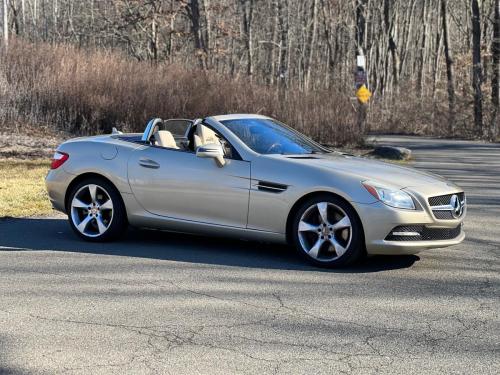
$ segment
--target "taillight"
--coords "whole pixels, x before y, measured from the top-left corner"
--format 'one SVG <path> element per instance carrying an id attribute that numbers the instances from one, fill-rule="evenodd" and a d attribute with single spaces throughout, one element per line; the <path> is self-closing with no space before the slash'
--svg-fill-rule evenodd
<path id="1" fill-rule="evenodd" d="M 59 168 L 62 164 L 69 159 L 69 155 L 67 153 L 56 151 L 53 157 L 51 164 L 51 169 L 55 169 Z"/>

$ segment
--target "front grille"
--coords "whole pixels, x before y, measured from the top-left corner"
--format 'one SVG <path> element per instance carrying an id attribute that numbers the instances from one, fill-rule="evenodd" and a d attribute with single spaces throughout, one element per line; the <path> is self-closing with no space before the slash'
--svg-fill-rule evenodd
<path id="1" fill-rule="evenodd" d="M 394 228 L 384 240 L 391 241 L 424 241 L 445 240 L 449 240 L 457 238 L 461 233 L 462 229 L 462 225 L 458 225 L 457 227 L 453 228 L 429 228 L 422 225 L 410 225 L 406 226 L 399 226 Z M 393 232 L 406 233 L 409 235 L 394 235 Z M 410 235 L 413 233 L 417 233 L 420 235 Z"/>
<path id="2" fill-rule="evenodd" d="M 451 198 L 454 194 L 449 194 L 447 195 L 437 196 L 428 198 L 428 201 L 431 207 L 434 217 L 439 220 L 453 220 L 457 219 L 453 214 L 451 210 L 433 209 L 438 207 L 436 206 L 449 206 Z M 465 195 L 463 192 L 456 194 L 460 202 L 465 202 Z"/>
<path id="3" fill-rule="evenodd" d="M 449 205 L 451 197 L 455 194 L 449 194 L 447 195 L 438 196 L 430 197 L 428 200 L 430 206 L 434 206 Z M 463 192 L 461 193 L 456 194 L 457 195 L 460 201 L 464 201 L 465 194 Z"/>

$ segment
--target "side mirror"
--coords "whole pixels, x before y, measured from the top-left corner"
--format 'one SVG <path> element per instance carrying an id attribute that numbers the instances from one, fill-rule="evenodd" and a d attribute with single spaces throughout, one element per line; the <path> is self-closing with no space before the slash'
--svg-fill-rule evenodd
<path id="1" fill-rule="evenodd" d="M 212 144 L 208 144 L 201 146 L 199 146 L 196 150 L 196 156 L 202 158 L 212 158 L 216 160 L 219 166 L 221 166 L 221 167 L 225 165 L 224 152 L 222 146 L 219 144 L 214 144 L 216 143 Z"/>

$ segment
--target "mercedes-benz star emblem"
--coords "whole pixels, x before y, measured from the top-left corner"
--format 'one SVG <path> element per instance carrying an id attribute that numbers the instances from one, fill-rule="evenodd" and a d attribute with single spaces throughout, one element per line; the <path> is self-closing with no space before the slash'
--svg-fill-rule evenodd
<path id="1" fill-rule="evenodd" d="M 459 197 L 456 195 L 452 195 L 450 199 L 450 205 L 452 208 L 452 214 L 454 218 L 458 218 L 462 216 L 464 209 L 464 203 L 460 201 Z"/>

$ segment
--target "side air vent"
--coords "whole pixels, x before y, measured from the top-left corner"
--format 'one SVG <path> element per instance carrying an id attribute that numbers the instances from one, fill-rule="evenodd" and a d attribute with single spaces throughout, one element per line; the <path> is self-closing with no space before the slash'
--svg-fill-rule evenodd
<path id="1" fill-rule="evenodd" d="M 280 193 L 286 190 L 288 185 L 284 185 L 271 182 L 263 181 L 259 181 L 257 185 L 258 190 L 263 191 L 274 193 Z"/>

